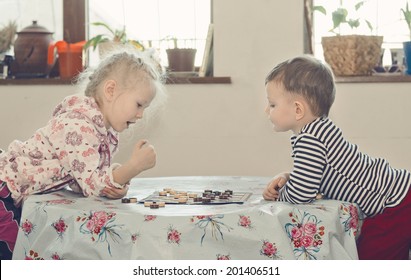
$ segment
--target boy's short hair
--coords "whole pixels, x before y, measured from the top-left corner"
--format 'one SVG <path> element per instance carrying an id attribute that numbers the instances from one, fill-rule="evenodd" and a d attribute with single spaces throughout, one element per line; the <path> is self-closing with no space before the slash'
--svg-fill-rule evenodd
<path id="1" fill-rule="evenodd" d="M 327 64 L 317 59 L 310 55 L 303 55 L 285 61 L 277 65 L 270 71 L 265 80 L 265 84 L 266 84 L 272 81 L 282 84 L 285 90 L 293 94 L 297 94 L 303 96 L 308 103 L 313 114 L 319 117 L 322 116 L 328 116 L 331 107 L 334 101 L 336 92 L 333 72 Z"/>

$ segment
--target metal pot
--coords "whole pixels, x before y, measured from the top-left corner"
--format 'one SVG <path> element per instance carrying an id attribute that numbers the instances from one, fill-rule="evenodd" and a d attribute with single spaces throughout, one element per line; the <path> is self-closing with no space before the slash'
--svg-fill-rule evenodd
<path id="1" fill-rule="evenodd" d="M 33 24 L 23 29 L 19 32 L 17 32 L 18 36 L 14 44 L 15 61 L 13 67 L 13 74 L 17 77 L 46 77 L 49 73 L 51 69 L 47 62 L 48 50 L 49 44 L 53 42 L 52 36 L 53 32 L 48 31 L 45 27 L 38 25 L 37 21 L 33 21 Z"/>

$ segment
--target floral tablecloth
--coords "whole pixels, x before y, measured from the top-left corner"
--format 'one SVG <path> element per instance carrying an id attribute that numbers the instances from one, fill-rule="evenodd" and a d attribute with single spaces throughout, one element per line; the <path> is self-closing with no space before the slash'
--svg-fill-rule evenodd
<path id="1" fill-rule="evenodd" d="M 190 191 L 202 191 L 206 189 L 242 191 L 253 192 L 251 198 L 243 204 L 205 205 L 171 205 L 167 204 L 165 208 L 151 209 L 139 203 L 123 203 L 119 200 L 111 200 L 99 197 L 85 198 L 68 190 L 29 197 L 24 204 L 18 237 L 13 259 L 175 259 L 244 259 L 357 259 L 356 240 L 360 228 L 358 208 L 354 204 L 332 200 L 319 200 L 312 204 L 294 205 L 282 202 L 269 202 L 262 199 L 261 193 L 270 179 L 266 177 L 161 177 L 133 179 L 127 196 L 141 200 L 154 192 L 168 188 Z"/>

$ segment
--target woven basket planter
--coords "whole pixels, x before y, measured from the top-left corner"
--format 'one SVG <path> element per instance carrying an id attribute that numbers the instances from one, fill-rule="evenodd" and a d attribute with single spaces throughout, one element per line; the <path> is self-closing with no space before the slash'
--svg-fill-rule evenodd
<path id="1" fill-rule="evenodd" d="M 383 36 L 350 35 L 346 35 L 342 36 L 322 37 L 322 43 L 325 61 L 329 64 L 336 76 L 366 76 L 371 75 L 373 68 L 379 63 L 382 53 L 381 44 L 382 46 Z"/>

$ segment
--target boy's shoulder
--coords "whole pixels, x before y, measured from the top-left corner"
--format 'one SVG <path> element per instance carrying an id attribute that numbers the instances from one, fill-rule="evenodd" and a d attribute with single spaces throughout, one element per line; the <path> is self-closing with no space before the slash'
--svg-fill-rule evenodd
<path id="1" fill-rule="evenodd" d="M 336 131 L 340 132 L 341 131 L 331 119 L 327 117 L 322 117 L 314 120 L 313 122 L 309 123 L 302 128 L 301 133 L 300 135 L 307 134 L 318 136 L 327 135 L 327 133 L 338 132 Z"/>
<path id="2" fill-rule="evenodd" d="M 298 143 L 304 139 L 308 139 L 309 138 L 311 142 L 315 140 L 322 143 L 327 146 L 327 144 L 331 138 L 338 137 L 342 137 L 342 133 L 339 127 L 337 127 L 331 119 L 327 118 L 319 118 L 303 127 L 300 134 L 295 137 L 294 143 Z"/>

